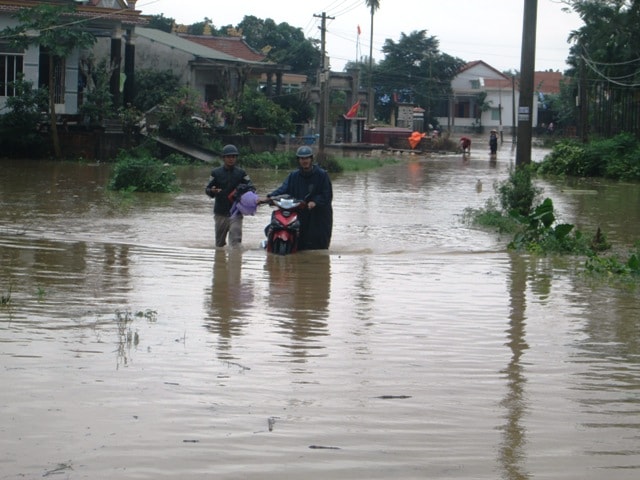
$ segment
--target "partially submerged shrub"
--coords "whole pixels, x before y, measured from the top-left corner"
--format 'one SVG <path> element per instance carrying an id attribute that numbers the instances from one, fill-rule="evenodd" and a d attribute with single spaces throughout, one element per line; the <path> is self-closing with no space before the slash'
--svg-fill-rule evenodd
<path id="1" fill-rule="evenodd" d="M 163 193 L 177 191 L 175 173 L 170 165 L 163 163 L 144 150 L 134 150 L 129 152 L 122 152 L 118 155 L 117 160 L 112 171 L 109 186 L 110 190 L 125 191 L 150 192 L 158 192 Z"/>
<path id="2" fill-rule="evenodd" d="M 560 142 L 554 146 L 552 151 L 537 167 L 538 172 L 542 174 L 561 175 L 580 177 L 600 177 L 624 180 L 640 180 L 640 143 L 632 134 L 623 133 L 611 138 L 594 140 L 587 144 L 583 144 L 573 140 L 567 140 Z"/>

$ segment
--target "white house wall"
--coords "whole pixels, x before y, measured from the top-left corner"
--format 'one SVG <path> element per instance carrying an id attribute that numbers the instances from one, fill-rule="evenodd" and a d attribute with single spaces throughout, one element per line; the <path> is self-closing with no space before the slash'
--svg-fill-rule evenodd
<path id="1" fill-rule="evenodd" d="M 487 92 L 486 101 L 490 106 L 489 110 L 481 113 L 481 124 L 486 130 L 491 129 L 511 131 L 514 124 L 518 125 L 517 114 L 519 99 L 519 91 L 509 87 L 505 88 L 487 87 L 485 80 L 498 80 L 505 81 L 505 76 L 483 63 L 478 63 L 460 73 L 451 82 L 453 98 L 474 96 L 482 92 Z M 449 126 L 454 130 L 463 131 L 473 129 L 477 119 L 458 117 L 451 119 L 447 117 L 439 117 L 438 120 L 442 126 Z M 538 101 L 537 94 L 533 97 L 533 125 L 537 125 Z M 500 105 L 502 113 L 500 122 L 499 114 L 493 117 L 493 111 L 497 112 Z M 516 113 L 514 116 L 514 104 Z"/>

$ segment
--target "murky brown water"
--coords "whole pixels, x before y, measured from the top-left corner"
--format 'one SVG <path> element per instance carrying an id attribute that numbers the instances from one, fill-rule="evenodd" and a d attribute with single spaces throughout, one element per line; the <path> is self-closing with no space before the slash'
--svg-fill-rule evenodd
<path id="1" fill-rule="evenodd" d="M 636 479 L 640 474 L 640 342 L 637 287 L 593 280 L 581 274 L 579 261 L 514 255 L 504 248 L 509 239 L 467 227 L 459 220 L 465 207 L 481 207 L 493 195 L 492 182 L 506 178 L 512 155 L 505 147 L 494 165 L 481 153 L 464 163 L 458 156 L 406 160 L 373 172 L 346 174 L 334 178 L 336 223 L 331 251 L 271 257 L 258 247 L 271 210 L 264 206 L 255 217 L 245 218 L 243 251 L 214 250 L 211 205 L 203 192 L 209 166 L 181 170 L 181 194 L 121 196 L 105 191 L 109 166 L 40 162 L 3 162 L 0 171 L 0 293 L 11 301 L 0 309 L 0 478 L 255 479 Z M 640 186 L 599 182 L 541 184 L 564 218 L 586 232 L 600 224 L 613 243 L 629 245 L 640 236 Z M 250 172 L 262 194 L 280 182 L 286 172 Z"/>

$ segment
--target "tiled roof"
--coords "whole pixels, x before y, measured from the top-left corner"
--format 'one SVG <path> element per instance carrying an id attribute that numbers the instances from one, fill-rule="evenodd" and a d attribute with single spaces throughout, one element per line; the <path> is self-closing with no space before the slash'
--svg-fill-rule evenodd
<path id="1" fill-rule="evenodd" d="M 202 35 L 196 35 L 180 34 L 180 37 L 184 38 L 190 41 L 244 60 L 259 62 L 265 61 L 266 56 L 251 48 L 241 37 L 218 37 Z"/>
<path id="2" fill-rule="evenodd" d="M 248 63 L 259 63 L 246 60 L 194 42 L 182 36 L 161 31 L 161 30 L 145 28 L 136 28 L 136 34 L 149 40 L 186 52 L 202 59 L 233 62 Z"/>
<path id="3" fill-rule="evenodd" d="M 564 79 L 563 73 L 558 72 L 534 72 L 534 90 L 542 93 L 551 94 L 556 94 L 560 93 L 560 86 Z"/>
<path id="4" fill-rule="evenodd" d="M 148 19 L 140 15 L 139 11 L 132 8 L 124 8 L 124 2 L 119 2 L 123 8 L 107 8 L 96 6 L 91 2 L 86 4 L 80 4 L 76 5 L 76 11 L 72 14 L 76 17 L 84 18 L 90 20 L 105 20 L 123 23 L 129 25 L 144 25 L 148 23 Z M 0 13 L 5 12 L 13 14 L 23 8 L 32 8 L 41 4 L 52 3 L 36 0 L 0 0 Z M 136 5 L 132 2 L 130 6 Z"/>

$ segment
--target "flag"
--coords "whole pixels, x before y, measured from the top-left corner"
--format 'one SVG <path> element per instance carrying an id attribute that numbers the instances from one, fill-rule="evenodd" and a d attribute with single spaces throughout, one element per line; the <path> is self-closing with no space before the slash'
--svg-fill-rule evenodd
<path id="1" fill-rule="evenodd" d="M 346 117 L 344 118 L 355 118 L 358 112 L 360 104 L 360 100 L 358 100 L 349 110 L 344 116 Z"/>
<path id="2" fill-rule="evenodd" d="M 359 24 L 357 27 L 357 34 L 360 35 L 361 35 L 361 29 Z"/>

